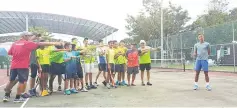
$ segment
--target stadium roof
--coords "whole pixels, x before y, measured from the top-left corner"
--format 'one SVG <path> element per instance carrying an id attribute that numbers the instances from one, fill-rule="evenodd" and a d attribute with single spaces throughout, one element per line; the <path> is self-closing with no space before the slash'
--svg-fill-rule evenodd
<path id="1" fill-rule="evenodd" d="M 41 27 L 46 28 L 49 32 L 54 33 L 66 34 L 71 35 L 83 37 L 86 37 L 93 40 L 98 40 L 103 38 L 119 30 L 115 28 L 98 22 L 88 20 L 80 18 L 73 17 L 61 15 L 33 12 L 26 12 L 6 11 L 0 11 L 0 34 L 1 34 L 26 31 L 28 29 L 26 28 L 35 27 Z"/>

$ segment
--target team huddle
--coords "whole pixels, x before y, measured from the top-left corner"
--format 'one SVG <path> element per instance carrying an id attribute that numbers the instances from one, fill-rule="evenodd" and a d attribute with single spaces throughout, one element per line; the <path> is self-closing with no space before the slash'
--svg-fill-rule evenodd
<path id="1" fill-rule="evenodd" d="M 98 85 L 98 79 L 101 73 L 103 73 L 103 79 L 102 83 L 107 89 L 113 88 L 117 88 L 117 86 L 136 86 L 135 84 L 136 74 L 138 74 L 140 68 L 141 74 L 141 85 L 143 86 L 147 85 L 151 86 L 150 77 L 151 62 L 150 53 L 152 51 L 158 50 L 157 48 L 153 48 L 146 46 L 146 42 L 142 39 L 139 44 L 140 48 L 137 49 L 137 44 L 131 44 L 129 48 L 125 47 L 125 43 L 123 41 L 119 42 L 115 41 L 109 41 L 108 45 L 104 45 L 102 40 L 99 41 L 99 45 L 88 44 L 88 38 L 83 39 L 83 46 L 79 46 L 77 38 L 73 38 L 71 42 L 49 42 L 46 40 L 40 40 L 40 34 L 25 32 L 21 33 L 21 39 L 13 43 L 8 53 L 8 54 L 12 56 L 10 76 L 10 80 L 5 89 L 5 95 L 3 101 L 5 102 L 9 101 L 11 92 L 13 87 L 19 82 L 16 95 L 14 102 L 24 102 L 26 98 L 37 95 L 36 88 L 38 82 L 40 86 L 40 96 L 46 96 L 50 95 L 53 91 L 54 83 L 54 79 L 58 76 L 58 91 L 62 91 L 63 91 L 65 95 L 68 95 L 80 92 L 87 92 L 91 89 L 96 89 Z M 96 60 L 98 63 L 98 67 L 99 71 L 94 80 L 93 81 L 92 77 Z M 29 74 L 29 67 L 31 71 L 30 80 L 30 88 L 29 93 L 25 93 Z M 147 73 L 147 81 L 145 85 L 144 78 L 144 73 L 145 69 Z M 62 90 L 62 81 L 64 81 L 64 89 Z"/>

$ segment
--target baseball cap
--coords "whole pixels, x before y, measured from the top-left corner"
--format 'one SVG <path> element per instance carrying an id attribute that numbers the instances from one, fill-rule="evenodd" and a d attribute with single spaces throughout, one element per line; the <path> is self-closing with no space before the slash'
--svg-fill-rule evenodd
<path id="1" fill-rule="evenodd" d="M 24 31 L 24 32 L 21 33 L 20 36 L 33 36 L 33 33 Z"/>
<path id="2" fill-rule="evenodd" d="M 146 44 L 145 40 L 140 40 L 140 44 L 144 43 L 145 44 Z"/>

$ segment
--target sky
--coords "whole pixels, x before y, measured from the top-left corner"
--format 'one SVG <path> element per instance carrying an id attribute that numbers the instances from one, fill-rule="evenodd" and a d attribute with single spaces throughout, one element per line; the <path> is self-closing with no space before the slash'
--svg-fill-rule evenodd
<path id="1" fill-rule="evenodd" d="M 107 40 L 113 39 L 120 40 L 127 37 L 125 26 L 126 24 L 125 20 L 128 14 L 132 15 L 136 15 L 142 8 L 142 0 L 1 0 L 0 7 L 0 11 L 20 11 L 41 12 L 57 14 L 66 15 L 81 18 L 83 18 L 95 21 L 102 23 L 118 28 L 119 30 L 118 32 L 113 34 L 114 35 L 109 36 Z M 207 5 L 209 0 L 164 0 L 164 6 L 167 6 L 169 1 L 177 5 L 181 5 L 184 9 L 188 10 L 189 14 L 192 19 L 189 23 L 190 23 L 196 19 L 198 15 L 203 14 L 206 9 L 207 11 Z M 233 7 L 237 7 L 237 0 L 228 0 L 230 3 L 229 8 L 232 9 Z M 68 40 L 72 37 L 64 39 Z"/>

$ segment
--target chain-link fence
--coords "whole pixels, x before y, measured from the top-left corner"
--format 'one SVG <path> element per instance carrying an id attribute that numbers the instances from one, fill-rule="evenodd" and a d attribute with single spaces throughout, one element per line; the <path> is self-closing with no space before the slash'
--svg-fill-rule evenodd
<path id="1" fill-rule="evenodd" d="M 237 51 L 237 44 L 232 42 L 236 40 L 237 40 L 236 35 L 237 37 L 237 21 L 232 22 L 205 28 L 199 28 L 193 31 L 181 32 L 177 34 L 169 36 L 163 38 L 164 40 L 164 52 L 163 50 L 164 55 L 164 59 L 161 59 L 161 52 L 153 52 L 152 55 L 153 61 L 153 65 L 158 66 L 160 66 L 161 61 L 162 62 L 164 66 L 172 68 L 183 68 L 183 64 L 185 63 L 187 69 L 193 69 L 194 65 L 193 49 L 194 44 L 198 42 L 198 34 L 204 34 L 205 38 L 205 41 L 209 42 L 211 45 L 211 54 L 209 58 L 209 60 L 210 70 L 217 71 L 226 71 L 235 72 L 236 59 L 237 59 L 235 56 Z M 160 39 L 156 39 L 156 40 L 153 39 L 148 42 L 150 46 L 155 47 L 161 46 L 160 45 Z"/>

